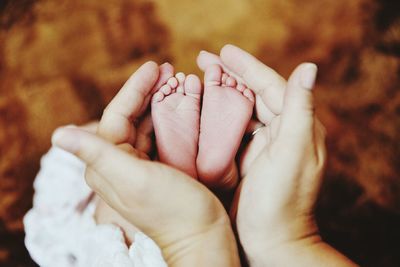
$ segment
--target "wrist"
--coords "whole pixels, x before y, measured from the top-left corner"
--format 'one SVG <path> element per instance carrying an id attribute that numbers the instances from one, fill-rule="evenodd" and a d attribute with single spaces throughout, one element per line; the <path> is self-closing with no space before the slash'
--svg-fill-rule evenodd
<path id="1" fill-rule="evenodd" d="M 318 242 L 320 239 L 318 228 L 315 223 L 315 220 L 311 217 L 302 217 L 304 218 L 288 219 L 287 218 L 261 223 L 259 222 L 251 224 L 247 222 L 241 223 L 238 220 L 238 231 L 241 243 L 246 253 L 246 254 L 253 255 L 262 254 L 268 251 L 274 251 L 285 245 L 289 244 L 313 242 Z"/>
<path id="2" fill-rule="evenodd" d="M 211 225 L 205 227 L 200 231 L 192 234 L 178 241 L 163 249 L 164 256 L 169 266 L 226 266 L 233 267 L 240 266 L 237 245 L 229 220 L 228 216 L 223 216 L 225 217 Z"/>
<path id="3" fill-rule="evenodd" d="M 319 235 L 315 235 L 291 242 L 284 243 L 278 246 L 272 247 L 260 247 L 257 251 L 253 250 L 246 253 L 250 266 L 254 267 L 263 266 L 328 266 L 336 267 L 341 266 L 348 267 L 357 266 L 353 262 L 323 241 Z"/>
<path id="4" fill-rule="evenodd" d="M 250 266 L 290 266 L 291 258 L 295 255 L 297 255 L 299 251 L 306 247 L 310 247 L 317 246 L 317 244 L 321 242 L 321 238 L 317 235 L 313 235 L 301 240 L 288 240 L 284 241 L 280 240 L 265 240 L 262 242 L 257 242 L 252 246 L 248 247 L 244 247 L 245 253 Z M 291 266 L 297 266 L 298 263 Z"/>

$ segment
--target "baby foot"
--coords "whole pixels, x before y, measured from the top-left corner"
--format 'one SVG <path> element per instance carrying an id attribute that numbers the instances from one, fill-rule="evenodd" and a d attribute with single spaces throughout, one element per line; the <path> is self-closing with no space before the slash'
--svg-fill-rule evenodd
<path id="1" fill-rule="evenodd" d="M 243 84 L 238 84 L 234 78 L 223 72 L 220 66 L 216 65 L 212 65 L 206 69 L 204 80 L 204 95 L 201 116 L 199 143 L 199 152 L 197 158 L 197 169 L 200 181 L 208 186 L 230 188 L 236 185 L 238 179 L 236 166 L 234 160 L 241 141 L 252 115 L 254 103 L 254 93 Z"/>
<path id="2" fill-rule="evenodd" d="M 167 83 L 163 84 L 152 97 L 152 116 L 156 138 L 156 142 L 160 161 L 176 168 L 186 173 L 197 179 L 196 162 L 196 158 L 198 150 L 198 144 L 200 121 L 200 104 L 202 89 L 201 83 L 199 79 L 196 75 L 188 75 L 187 77 L 182 73 L 177 73 L 175 76 L 168 79 Z"/>

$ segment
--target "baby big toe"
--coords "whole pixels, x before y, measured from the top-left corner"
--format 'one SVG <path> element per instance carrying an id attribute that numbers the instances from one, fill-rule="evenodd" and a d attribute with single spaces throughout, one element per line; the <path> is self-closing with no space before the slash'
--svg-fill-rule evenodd
<path id="1" fill-rule="evenodd" d="M 200 99 L 201 95 L 202 88 L 200 79 L 195 75 L 191 74 L 187 76 L 187 77 L 184 84 L 185 94 L 196 98 Z"/>
<path id="2" fill-rule="evenodd" d="M 220 66 L 218 65 L 212 65 L 206 69 L 204 76 L 204 80 L 205 86 L 209 87 L 210 86 L 219 86 L 221 85 L 222 75 L 222 70 Z"/>

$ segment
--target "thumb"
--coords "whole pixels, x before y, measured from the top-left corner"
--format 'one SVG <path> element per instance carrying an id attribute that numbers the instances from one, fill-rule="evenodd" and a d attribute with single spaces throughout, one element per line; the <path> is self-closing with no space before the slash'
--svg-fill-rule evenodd
<path id="1" fill-rule="evenodd" d="M 303 140 L 306 135 L 312 135 L 314 116 L 314 104 L 312 91 L 316 79 L 317 71 L 317 66 L 312 63 L 303 63 L 294 70 L 289 79 L 287 84 L 287 88 L 285 92 L 279 136 L 280 136 L 286 139 L 285 141 L 290 141 L 286 138 L 292 139 L 292 141 Z"/>
<path id="2" fill-rule="evenodd" d="M 215 217 L 202 216 L 210 212 L 209 207 L 214 208 L 217 202 L 211 193 L 196 181 L 187 175 L 175 169 L 159 163 L 139 159 L 135 154 L 133 156 L 114 145 L 95 135 L 76 128 L 59 128 L 54 134 L 52 140 L 53 144 L 77 156 L 87 164 L 86 180 L 89 186 L 109 205 L 128 221 L 136 226 L 148 235 L 162 247 L 172 244 L 187 234 L 194 234 L 189 231 L 196 231 L 211 220 L 216 221 Z M 187 221 L 188 217 L 194 223 L 187 228 Z M 170 231 L 178 231 L 179 236 L 174 236 Z M 187 231 L 181 231 L 183 225 Z"/>
<path id="3" fill-rule="evenodd" d="M 113 207 L 120 205 L 122 199 L 127 195 L 133 195 L 139 198 L 142 193 L 140 192 L 144 186 L 150 186 L 149 183 L 155 182 L 153 177 L 152 168 L 148 166 L 147 161 L 142 160 L 137 157 L 137 153 L 127 153 L 101 138 L 93 134 L 78 128 L 65 127 L 56 130 L 52 138 L 53 145 L 57 146 L 75 155 L 86 163 L 88 172 L 96 175 L 87 175 L 86 180 L 89 186 Z"/>

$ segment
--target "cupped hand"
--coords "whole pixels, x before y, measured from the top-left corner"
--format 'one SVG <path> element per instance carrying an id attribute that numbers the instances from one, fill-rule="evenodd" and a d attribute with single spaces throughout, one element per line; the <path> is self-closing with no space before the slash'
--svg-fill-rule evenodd
<path id="1" fill-rule="evenodd" d="M 137 70 L 107 107 L 100 122 L 97 136 L 88 132 L 77 128 L 62 128 L 57 130 L 53 137 L 53 143 L 57 146 L 76 155 L 87 164 L 86 180 L 89 186 L 111 207 L 115 210 L 126 220 L 137 227 L 149 236 L 159 245 L 168 264 L 172 266 L 239 266 L 236 245 L 227 214 L 218 199 L 205 187 L 187 175 L 173 168 L 157 162 L 150 161 L 144 152 L 150 150 L 149 126 L 136 128 L 135 126 L 146 120 L 145 113 L 153 89 L 157 82 L 162 82 L 163 77 L 159 77 L 159 67 L 150 61 Z"/>
<path id="2" fill-rule="evenodd" d="M 242 153 L 241 166 L 242 181 L 237 191 L 232 211 L 242 245 L 252 266 L 263 266 L 269 264 L 281 266 L 312 266 L 317 264 L 319 258 L 325 257 L 328 266 L 346 266 L 352 263 L 320 240 L 314 216 L 314 207 L 322 180 L 322 173 L 326 157 L 324 128 L 315 117 L 312 90 L 316 77 L 317 67 L 310 63 L 303 63 L 295 69 L 287 82 L 274 71 L 243 50 L 228 44 L 221 50 L 220 57 L 204 51 L 198 56 L 198 65 L 203 70 L 213 64 L 221 65 L 225 71 L 244 83 L 256 93 L 256 114 L 257 120 L 250 125 L 255 130 L 253 138 Z M 294 254 L 301 257 L 292 257 Z"/>

